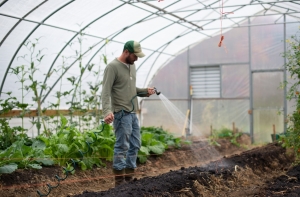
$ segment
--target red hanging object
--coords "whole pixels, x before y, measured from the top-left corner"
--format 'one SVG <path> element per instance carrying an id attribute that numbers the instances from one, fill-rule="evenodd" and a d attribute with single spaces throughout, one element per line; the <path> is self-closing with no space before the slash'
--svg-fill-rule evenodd
<path id="1" fill-rule="evenodd" d="M 223 0 L 222 1 L 222 6 L 219 7 L 221 7 L 220 14 L 221 28 L 221 36 L 220 41 L 218 45 L 218 47 L 221 47 L 222 45 L 223 39 L 224 41 L 224 36 L 222 34 L 222 20 L 223 14 L 233 14 L 233 12 L 223 12 Z"/>
<path id="2" fill-rule="evenodd" d="M 221 35 L 221 39 L 218 45 L 218 47 L 221 47 L 224 37 L 225 36 Z"/>

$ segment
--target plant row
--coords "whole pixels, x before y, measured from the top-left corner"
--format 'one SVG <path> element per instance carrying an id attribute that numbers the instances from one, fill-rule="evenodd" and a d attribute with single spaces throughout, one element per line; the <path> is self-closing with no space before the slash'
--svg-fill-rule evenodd
<path id="1" fill-rule="evenodd" d="M 242 145 L 236 140 L 244 133 L 239 132 L 235 132 L 232 130 L 224 127 L 219 130 L 215 130 L 213 131 L 211 136 L 209 136 L 209 142 L 211 145 L 218 146 L 222 146 L 216 141 L 219 139 L 225 139 L 229 140 L 232 144 L 237 146 L 239 147 Z"/>
<path id="2" fill-rule="evenodd" d="M 0 174 L 7 173 L 11 173 L 17 169 L 24 168 L 29 168 L 40 169 L 44 166 L 54 165 L 65 166 L 68 170 L 73 167 L 74 162 L 83 170 L 91 169 L 94 166 L 106 166 L 102 160 L 111 161 L 113 157 L 113 150 L 115 142 L 115 136 L 113 132 L 113 128 L 109 125 L 105 124 L 101 125 L 97 128 L 83 132 L 81 132 L 75 127 L 68 123 L 68 121 L 62 114 L 60 117 L 60 128 L 58 132 L 50 136 L 40 135 L 33 139 L 31 139 L 26 136 L 18 136 L 17 140 L 4 150 L 0 150 Z M 142 147 L 140 149 L 138 158 L 143 164 L 151 154 L 162 154 L 170 147 L 180 148 L 182 142 L 180 138 L 176 138 L 171 134 L 161 128 L 151 127 L 142 127 L 141 132 Z"/>

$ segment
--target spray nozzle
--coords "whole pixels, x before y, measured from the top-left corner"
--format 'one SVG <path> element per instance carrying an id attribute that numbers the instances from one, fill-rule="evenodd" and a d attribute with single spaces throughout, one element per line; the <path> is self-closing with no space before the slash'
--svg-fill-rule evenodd
<path id="1" fill-rule="evenodd" d="M 154 86 L 154 89 L 157 95 L 160 95 L 161 92 L 158 92 L 156 88 Z"/>

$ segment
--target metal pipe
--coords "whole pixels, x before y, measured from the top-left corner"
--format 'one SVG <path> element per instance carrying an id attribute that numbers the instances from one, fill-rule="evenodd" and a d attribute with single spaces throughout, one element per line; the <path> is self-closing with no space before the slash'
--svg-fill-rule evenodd
<path id="1" fill-rule="evenodd" d="M 233 17 L 227 17 L 228 16 L 230 15 L 225 15 L 227 16 L 221 20 L 225 20 L 232 19 L 244 18 L 251 17 L 249 18 L 254 17 L 267 16 L 271 16 L 282 15 L 282 13 L 278 13 L 274 14 L 262 14 L 264 15 L 260 14 L 258 15 L 256 14 L 252 16 L 236 16 L 236 17 L 231 15 Z M 215 20 L 215 18 L 213 19 L 208 19 L 192 20 L 189 21 L 193 22 L 199 22 L 208 21 Z M 287 14 L 295 14 L 300 13 L 300 12 L 290 12 Z"/>
<path id="2" fill-rule="evenodd" d="M 253 123 L 253 75 L 251 69 L 251 62 L 252 64 L 251 57 L 251 28 L 250 26 L 251 22 L 249 16 L 248 18 L 248 25 L 249 23 L 248 32 L 248 43 L 249 47 L 248 51 L 249 57 L 249 91 L 249 106 L 250 108 L 248 112 L 250 120 L 250 131 L 251 143 L 254 143 Z"/>
<path id="3" fill-rule="evenodd" d="M 149 3 L 140 1 L 141 0 L 137 0 L 137 1 L 147 5 L 160 11 L 164 13 L 165 14 L 167 14 L 179 19 L 181 21 L 187 22 L 187 23 L 191 24 L 191 25 L 196 27 L 202 30 L 203 30 L 203 27 L 199 26 L 196 24 L 192 22 L 188 21 L 184 18 L 180 17 L 176 15 L 171 12 L 169 12 L 164 9 L 158 7 Z"/>
<path id="4" fill-rule="evenodd" d="M 196 10 L 200 11 L 203 10 L 216 9 L 236 7 L 245 6 L 259 5 L 266 4 L 271 4 L 275 3 L 276 4 L 289 2 L 287 3 L 293 3 L 297 1 L 286 0 L 282 0 L 284 1 L 279 1 L 267 2 L 253 3 L 233 5 L 212 7 L 209 7 L 198 9 L 183 10 L 179 11 L 172 11 L 172 13 L 186 12 L 190 12 Z"/>
<path id="5" fill-rule="evenodd" d="M 255 73 L 271 72 L 282 72 L 285 70 L 283 69 L 265 69 L 263 70 L 253 70 L 250 72 Z"/>
<path id="6" fill-rule="evenodd" d="M 194 65 L 190 65 L 190 67 L 201 67 L 212 66 L 216 66 L 216 64 L 219 64 L 217 63 L 213 64 L 200 64 L 196 65 L 198 64 Z M 230 65 L 238 65 L 249 64 L 249 62 L 237 62 L 235 63 L 222 63 L 222 65 L 227 65 L 225 66 Z M 220 61 L 219 63 L 220 64 Z"/>
<path id="7" fill-rule="evenodd" d="M 284 118 L 284 133 L 288 132 L 287 131 L 287 120 L 286 122 L 287 118 L 287 88 L 285 84 L 284 89 Z M 286 24 L 283 25 L 284 31 L 284 54 L 286 54 L 286 38 L 287 40 L 286 35 Z M 284 69 L 283 75 L 284 73 L 283 79 L 284 77 L 284 82 L 287 81 L 287 76 L 286 67 L 284 66 L 284 67 L 283 71 Z M 286 22 L 286 16 L 284 13 L 283 17 L 284 15 L 284 22 Z M 284 58 L 284 65 L 285 65 L 286 65 L 287 61 L 286 63 L 286 58 Z"/>
<path id="8" fill-rule="evenodd" d="M 0 7 L 4 5 L 8 0 L 4 0 L 4 1 L 0 3 Z"/>

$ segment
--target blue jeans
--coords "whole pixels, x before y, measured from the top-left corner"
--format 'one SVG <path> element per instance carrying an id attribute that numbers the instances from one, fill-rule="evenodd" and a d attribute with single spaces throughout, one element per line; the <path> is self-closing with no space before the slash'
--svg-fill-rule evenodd
<path id="1" fill-rule="evenodd" d="M 113 124 L 116 138 L 116 142 L 114 147 L 113 168 L 116 170 L 121 170 L 125 168 L 129 168 L 133 169 L 136 168 L 136 163 L 138 152 L 141 146 L 141 139 L 140 130 L 137 117 L 135 113 L 126 113 L 122 115 L 122 112 L 118 112 L 114 114 L 114 120 Z"/>

